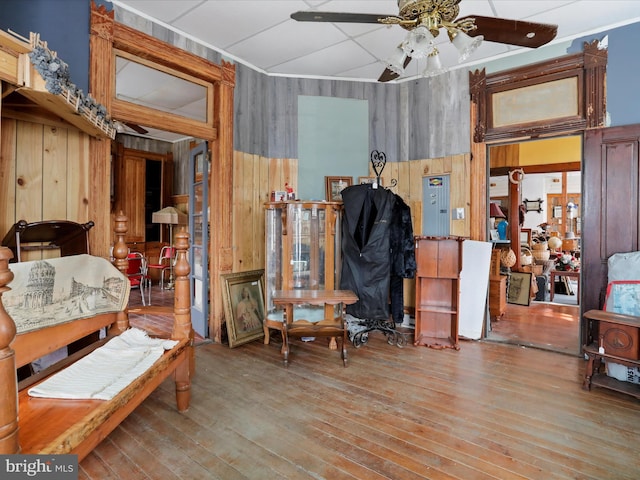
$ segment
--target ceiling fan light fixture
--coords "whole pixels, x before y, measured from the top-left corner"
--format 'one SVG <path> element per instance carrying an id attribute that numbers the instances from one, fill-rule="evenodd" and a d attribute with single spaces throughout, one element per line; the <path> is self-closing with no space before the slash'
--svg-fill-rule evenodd
<path id="1" fill-rule="evenodd" d="M 459 63 L 463 62 L 472 55 L 481 44 L 484 39 L 482 35 L 471 37 L 461 30 L 457 30 L 451 41 L 451 42 L 458 51 L 459 55 L 458 59 Z"/>
<path id="2" fill-rule="evenodd" d="M 413 58 L 424 58 L 429 56 L 434 50 L 434 37 L 427 27 L 423 25 L 420 25 L 409 32 L 403 46 L 405 53 Z"/>
<path id="3" fill-rule="evenodd" d="M 386 68 L 387 68 L 398 75 L 403 75 L 405 70 L 404 66 L 406 60 L 408 56 L 406 52 L 402 46 L 396 48 L 394 52 L 389 59 L 386 60 Z"/>
<path id="4" fill-rule="evenodd" d="M 440 59 L 438 50 L 435 47 L 433 51 L 427 58 L 426 61 L 426 66 L 422 73 L 423 77 L 429 78 L 437 76 L 447 72 L 447 68 L 443 67 Z"/>

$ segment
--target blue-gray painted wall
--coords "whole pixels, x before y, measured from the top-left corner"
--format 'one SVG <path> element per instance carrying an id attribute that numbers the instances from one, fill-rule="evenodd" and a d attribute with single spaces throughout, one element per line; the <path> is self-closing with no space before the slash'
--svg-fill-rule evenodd
<path id="1" fill-rule="evenodd" d="M 10 30 L 28 39 L 31 32 L 40 34 L 41 39 L 47 42 L 50 49 L 57 52 L 59 58 L 68 64 L 72 82 L 85 92 L 88 92 L 89 64 L 89 36 L 90 14 L 90 1 L 86 0 L 0 0 L 0 29 L 5 31 Z"/>

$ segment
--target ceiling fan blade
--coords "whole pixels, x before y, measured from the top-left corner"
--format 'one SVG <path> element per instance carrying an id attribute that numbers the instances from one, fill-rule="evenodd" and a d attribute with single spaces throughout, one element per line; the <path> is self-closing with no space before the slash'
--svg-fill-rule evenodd
<path id="1" fill-rule="evenodd" d="M 386 68 L 381 75 L 378 80 L 380 82 L 387 82 L 395 79 L 401 76 L 397 73 L 388 68 Z M 412 58 L 412 57 L 407 56 L 407 57 L 404 61 L 403 67 L 406 69 Z"/>
<path id="2" fill-rule="evenodd" d="M 309 11 L 299 11 L 291 14 L 291 18 L 298 21 L 309 22 L 320 22 L 343 23 L 380 23 L 379 20 L 385 18 L 396 15 L 380 14 L 348 13 Z"/>
<path id="3" fill-rule="evenodd" d="M 531 22 L 499 18 L 471 15 L 467 17 L 456 19 L 456 22 L 469 18 L 474 18 L 477 29 L 467 32 L 471 36 L 483 35 L 485 40 L 495 42 L 520 46 L 534 48 L 540 47 L 554 39 L 557 33 L 557 25 Z"/>
<path id="4" fill-rule="evenodd" d="M 136 124 L 129 122 L 124 122 L 125 125 L 138 133 L 143 135 L 148 133 L 148 130 L 147 130 Z"/>

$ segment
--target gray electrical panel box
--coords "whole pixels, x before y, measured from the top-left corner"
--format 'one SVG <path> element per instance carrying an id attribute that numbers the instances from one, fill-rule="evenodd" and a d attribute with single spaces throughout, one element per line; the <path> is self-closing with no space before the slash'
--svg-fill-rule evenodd
<path id="1" fill-rule="evenodd" d="M 428 236 L 449 236 L 450 232 L 450 179 L 449 175 L 436 175 L 423 178 L 422 196 L 423 200 L 422 230 L 422 234 Z"/>

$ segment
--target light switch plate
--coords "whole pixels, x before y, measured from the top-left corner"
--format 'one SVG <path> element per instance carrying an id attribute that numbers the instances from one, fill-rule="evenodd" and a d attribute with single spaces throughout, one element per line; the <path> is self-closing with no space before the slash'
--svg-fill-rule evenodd
<path id="1" fill-rule="evenodd" d="M 456 208 L 452 210 L 452 219 L 455 220 L 460 220 L 464 219 L 464 208 Z"/>

